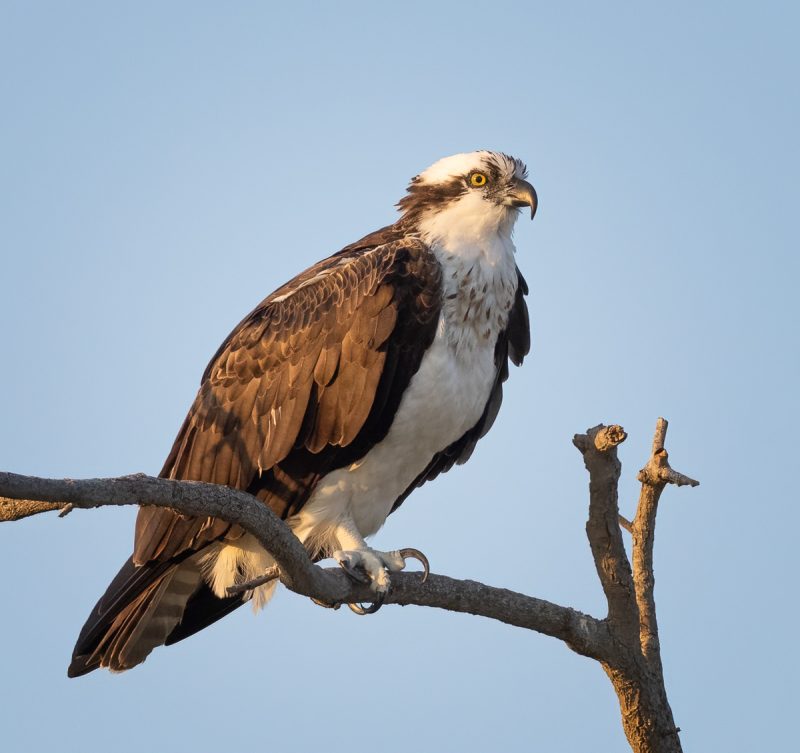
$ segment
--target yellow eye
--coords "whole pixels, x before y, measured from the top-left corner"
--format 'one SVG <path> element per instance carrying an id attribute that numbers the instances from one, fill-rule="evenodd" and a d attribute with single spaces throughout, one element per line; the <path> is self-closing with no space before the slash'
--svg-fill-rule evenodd
<path id="1" fill-rule="evenodd" d="M 471 174 L 470 178 L 470 182 L 471 186 L 476 187 L 481 187 L 485 186 L 487 182 L 487 178 L 485 174 L 478 172 Z"/>

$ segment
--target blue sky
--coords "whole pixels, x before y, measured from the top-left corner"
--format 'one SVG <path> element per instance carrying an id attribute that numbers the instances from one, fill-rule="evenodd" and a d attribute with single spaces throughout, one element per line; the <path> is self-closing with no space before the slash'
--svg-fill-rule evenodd
<path id="1" fill-rule="evenodd" d="M 528 279 L 534 344 L 531 359 L 512 375 L 498 422 L 469 463 L 415 493 L 373 541 L 380 547 L 415 546 L 428 553 L 435 571 L 512 588 L 602 615 L 605 608 L 584 535 L 588 481 L 570 437 L 601 421 L 624 424 L 622 506 L 631 514 L 657 416 L 669 418 L 672 465 L 702 481 L 699 489 L 667 489 L 660 510 L 656 549 L 657 598 L 668 691 L 686 749 L 744 751 L 784 748 L 797 705 L 796 588 L 798 365 L 797 230 L 798 12 L 792 3 L 343 3 L 0 3 L 0 249 L 3 270 L 0 469 L 39 475 L 85 477 L 159 471 L 208 360 L 231 327 L 264 296 L 304 267 L 391 220 L 409 178 L 442 155 L 480 148 L 500 149 L 526 160 L 541 203 L 535 222 L 520 221 L 516 235 L 519 265 Z M 325 610 L 283 591 L 257 618 L 246 609 L 120 676 L 100 672 L 68 682 L 65 671 L 78 629 L 132 546 L 133 510 L 101 510 L 1 526 L 0 743 L 8 751 L 140 751 L 144 745 L 201 751 L 252 745 L 286 752 L 374 746 L 384 750 L 625 750 L 616 700 L 600 667 L 547 638 L 480 619 L 416 608 L 387 608 L 368 618 Z"/>

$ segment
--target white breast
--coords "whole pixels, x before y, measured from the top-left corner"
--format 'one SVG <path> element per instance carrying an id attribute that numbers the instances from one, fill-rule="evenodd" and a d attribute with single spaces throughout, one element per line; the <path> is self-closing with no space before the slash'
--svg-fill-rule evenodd
<path id="1" fill-rule="evenodd" d="M 492 248 L 462 247 L 457 251 L 438 244 L 433 247 L 443 269 L 443 306 L 434 342 L 424 356 L 402 399 L 388 435 L 357 463 L 330 473 L 322 479 L 301 512 L 289 522 L 301 541 L 325 539 L 323 530 L 345 515 L 350 516 L 362 536 L 370 536 L 382 526 L 393 504 L 427 466 L 435 455 L 463 436 L 481 417 L 496 377 L 494 350 L 499 332 L 505 328 L 518 283 L 511 241 L 495 234 Z"/>
<path id="2" fill-rule="evenodd" d="M 300 515 L 303 524 L 315 526 L 322 520 L 333 520 L 346 512 L 350 514 L 362 536 L 368 536 L 380 528 L 396 499 L 408 488 L 436 454 L 458 439 L 479 420 L 489 396 L 494 379 L 494 365 L 491 350 L 486 348 L 475 354 L 471 369 L 462 368 L 449 342 L 446 330 L 441 323 L 435 341 L 424 357 L 419 370 L 410 383 L 395 415 L 395 419 L 387 436 L 357 463 L 329 474 L 322 480 Z"/>

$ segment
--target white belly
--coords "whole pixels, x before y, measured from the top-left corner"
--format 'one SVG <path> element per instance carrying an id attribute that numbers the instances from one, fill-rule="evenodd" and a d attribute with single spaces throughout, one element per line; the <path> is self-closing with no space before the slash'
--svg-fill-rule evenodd
<path id="1" fill-rule="evenodd" d="M 363 537 L 375 533 L 383 524 L 397 498 L 411 485 L 436 454 L 458 439 L 479 421 L 495 381 L 494 340 L 483 342 L 469 353 L 468 360 L 460 360 L 441 321 L 433 345 L 429 348 L 404 395 L 387 436 L 357 463 L 330 473 L 322 479 L 299 515 L 288 522 L 302 542 L 345 516 L 349 516 Z"/>

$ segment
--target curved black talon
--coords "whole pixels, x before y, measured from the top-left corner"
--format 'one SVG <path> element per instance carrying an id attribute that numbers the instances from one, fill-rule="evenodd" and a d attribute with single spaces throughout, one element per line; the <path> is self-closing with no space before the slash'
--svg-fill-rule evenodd
<path id="1" fill-rule="evenodd" d="M 379 610 L 385 601 L 385 594 L 379 593 L 377 596 L 377 600 L 372 604 L 366 607 L 357 603 L 348 603 L 347 605 L 355 614 L 364 615 L 373 614 Z"/>
<path id="2" fill-rule="evenodd" d="M 412 558 L 418 560 L 423 566 L 423 575 L 421 581 L 422 584 L 426 581 L 430 571 L 430 567 L 428 559 L 422 552 L 414 548 L 405 548 L 398 551 L 405 561 L 406 558 Z"/>
<path id="3" fill-rule="evenodd" d="M 315 604 L 322 607 L 336 610 L 340 608 L 341 604 L 339 603 L 335 603 L 331 604 L 315 598 L 313 597 L 309 597 L 312 601 Z"/>
<path id="4" fill-rule="evenodd" d="M 430 566 L 428 558 L 419 550 L 415 548 L 405 548 L 397 551 L 405 563 L 405 559 L 415 559 L 420 562 L 423 567 L 421 583 L 425 583 L 430 572 Z M 355 613 L 359 615 L 373 614 L 379 610 L 385 601 L 386 595 L 380 592 L 376 597 L 376 601 L 368 606 L 358 603 L 348 603 L 347 606 Z M 371 579 L 363 569 L 351 567 L 347 562 L 339 561 L 340 566 L 353 581 L 364 584 L 371 584 Z"/>

